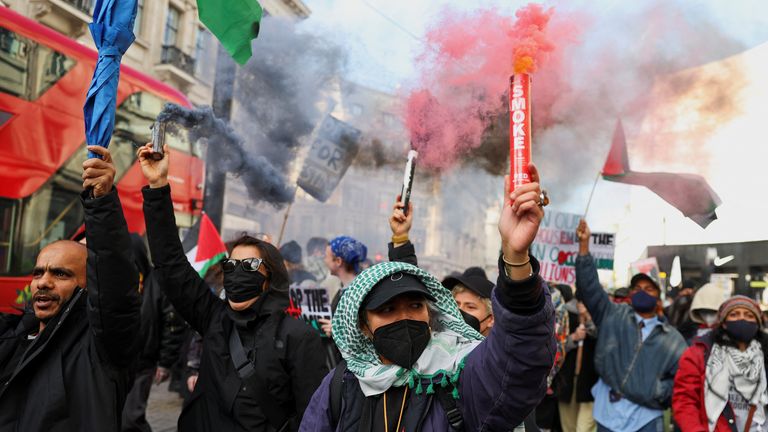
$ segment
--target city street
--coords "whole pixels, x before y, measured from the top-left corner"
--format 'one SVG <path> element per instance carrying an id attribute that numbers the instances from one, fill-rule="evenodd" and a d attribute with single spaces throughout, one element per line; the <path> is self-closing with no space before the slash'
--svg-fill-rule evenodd
<path id="1" fill-rule="evenodd" d="M 153 432 L 171 432 L 176 431 L 177 420 L 181 410 L 182 404 L 182 400 L 177 393 L 168 391 L 168 384 L 164 383 L 158 386 L 153 386 L 149 399 L 146 417 L 152 428 Z"/>

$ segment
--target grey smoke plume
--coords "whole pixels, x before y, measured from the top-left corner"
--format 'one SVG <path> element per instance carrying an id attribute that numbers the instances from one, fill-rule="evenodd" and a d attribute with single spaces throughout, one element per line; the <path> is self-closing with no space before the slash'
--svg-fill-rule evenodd
<path id="1" fill-rule="evenodd" d="M 187 109 L 175 104 L 166 104 L 157 118 L 158 121 L 168 123 L 166 133 L 179 133 L 179 126 L 187 130 L 189 140 L 194 144 L 206 138 L 210 151 L 217 153 L 218 167 L 221 171 L 241 176 L 252 198 L 265 201 L 275 205 L 287 203 L 293 199 L 293 189 L 288 185 L 286 177 L 280 169 L 272 164 L 270 160 L 260 155 L 254 155 L 248 152 L 242 139 L 225 121 L 216 117 L 210 107 L 205 107 L 194 109 Z"/>
<path id="2" fill-rule="evenodd" d="M 300 32 L 297 24 L 289 20 L 275 17 L 266 17 L 261 23 L 260 35 L 253 45 L 254 58 L 246 65 L 235 72 L 231 95 L 217 95 L 218 99 L 229 97 L 237 108 L 232 110 L 231 120 L 234 126 L 246 139 L 247 151 L 253 155 L 265 158 L 277 169 L 285 173 L 296 168 L 292 166 L 298 150 L 322 119 L 327 110 L 333 106 L 332 98 L 334 88 L 343 74 L 347 56 L 340 47 L 321 35 Z"/>

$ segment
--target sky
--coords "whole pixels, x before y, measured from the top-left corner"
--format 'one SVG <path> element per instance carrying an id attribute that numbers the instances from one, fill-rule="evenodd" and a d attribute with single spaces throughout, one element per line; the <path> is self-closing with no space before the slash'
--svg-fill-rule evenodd
<path id="1" fill-rule="evenodd" d="M 349 53 L 349 77 L 355 81 L 381 89 L 390 91 L 411 83 L 416 72 L 415 56 L 422 47 L 425 32 L 445 8 L 468 11 L 484 8 L 496 8 L 502 13 L 513 15 L 515 10 L 530 2 L 522 1 L 479 0 L 475 1 L 417 0 L 304 0 L 313 13 L 301 26 L 310 31 L 321 32 L 347 49 Z M 703 14 L 714 18 L 722 30 L 749 47 L 768 40 L 768 2 L 754 0 L 737 0 L 733 1 L 711 0 L 682 1 L 671 0 L 666 3 L 677 5 L 693 14 Z M 568 1 L 542 2 L 546 6 L 553 6 L 556 10 L 583 11 L 598 17 L 628 16 L 641 4 L 650 2 L 630 2 L 614 0 L 572 0 Z"/>

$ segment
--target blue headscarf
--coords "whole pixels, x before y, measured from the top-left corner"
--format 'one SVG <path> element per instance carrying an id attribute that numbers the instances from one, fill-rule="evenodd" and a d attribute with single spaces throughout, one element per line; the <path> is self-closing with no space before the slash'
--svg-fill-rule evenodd
<path id="1" fill-rule="evenodd" d="M 365 245 L 358 241 L 348 236 L 339 236 L 330 241 L 329 245 L 333 254 L 341 259 L 345 262 L 353 266 L 356 274 L 360 272 L 360 263 L 366 260 L 367 256 L 367 249 Z"/>

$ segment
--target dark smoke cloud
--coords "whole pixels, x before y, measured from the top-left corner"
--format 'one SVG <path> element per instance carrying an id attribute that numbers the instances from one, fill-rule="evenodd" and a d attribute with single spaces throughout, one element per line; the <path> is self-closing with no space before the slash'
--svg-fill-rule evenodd
<path id="1" fill-rule="evenodd" d="M 332 97 L 334 88 L 343 75 L 346 62 L 346 54 L 340 47 L 321 35 L 301 32 L 296 23 L 283 18 L 267 17 L 262 22 L 260 34 L 253 47 L 254 57 L 249 63 L 234 74 L 235 81 L 231 95 L 221 94 L 217 98 L 231 98 L 236 108 L 231 119 L 236 129 L 246 137 L 248 152 L 266 159 L 277 169 L 283 172 L 290 172 L 299 148 L 306 143 L 306 139 L 321 120 L 327 109 L 333 107 Z"/>
<path id="2" fill-rule="evenodd" d="M 221 172 L 234 174 L 241 177 L 252 198 L 265 201 L 275 205 L 285 204 L 293 200 L 293 188 L 288 185 L 285 174 L 262 155 L 254 155 L 248 152 L 242 139 L 231 127 L 228 123 L 216 117 L 210 107 L 204 107 L 196 109 L 187 109 L 175 104 L 166 104 L 156 120 L 168 124 L 166 133 L 181 133 L 180 127 L 186 129 L 190 142 L 194 144 L 207 139 L 209 156 L 213 151 L 217 156 L 217 167 Z"/>

